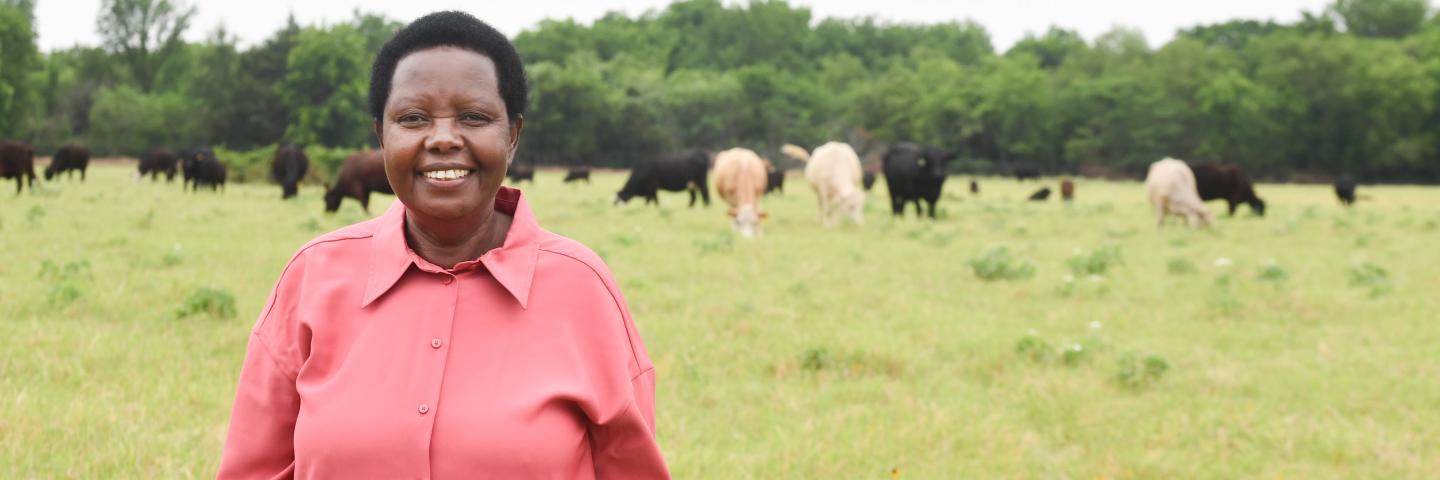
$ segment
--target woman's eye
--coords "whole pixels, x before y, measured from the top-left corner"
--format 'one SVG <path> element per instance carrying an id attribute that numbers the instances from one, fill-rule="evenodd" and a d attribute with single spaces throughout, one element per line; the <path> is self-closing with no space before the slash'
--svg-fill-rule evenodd
<path id="1" fill-rule="evenodd" d="M 486 122 L 486 118 L 482 115 L 474 113 L 467 113 L 461 115 L 461 120 L 468 123 L 482 123 Z"/>
<path id="2" fill-rule="evenodd" d="M 409 115 L 404 115 L 399 118 L 398 122 L 405 125 L 414 125 L 419 124 L 424 122 L 424 117 L 420 115 L 416 114 L 407 114 Z"/>

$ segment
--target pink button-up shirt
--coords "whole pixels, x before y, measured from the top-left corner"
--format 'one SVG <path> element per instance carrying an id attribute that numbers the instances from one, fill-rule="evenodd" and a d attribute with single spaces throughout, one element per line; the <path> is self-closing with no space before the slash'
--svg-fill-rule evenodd
<path id="1" fill-rule="evenodd" d="M 579 243 L 541 229 L 518 189 L 500 188 L 495 209 L 514 216 L 503 246 L 448 270 L 432 265 L 408 248 L 404 234 L 404 206 L 398 201 L 381 217 L 326 234 L 306 244 L 287 265 L 250 337 L 218 478 L 408 479 L 413 478 L 669 478 L 654 435 L 654 370 L 611 273 L 597 255 Z"/>

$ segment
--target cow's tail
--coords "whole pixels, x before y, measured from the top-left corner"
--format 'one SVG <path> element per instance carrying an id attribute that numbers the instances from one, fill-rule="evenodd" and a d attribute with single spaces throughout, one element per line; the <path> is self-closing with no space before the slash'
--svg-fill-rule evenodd
<path id="1" fill-rule="evenodd" d="M 810 155 L 808 151 L 802 147 L 792 144 L 787 144 L 781 147 L 781 152 L 786 155 L 802 162 L 808 162 Z"/>

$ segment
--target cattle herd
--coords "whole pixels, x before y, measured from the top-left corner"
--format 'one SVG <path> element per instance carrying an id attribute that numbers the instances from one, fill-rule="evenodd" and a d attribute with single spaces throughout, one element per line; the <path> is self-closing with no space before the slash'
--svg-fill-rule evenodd
<path id="1" fill-rule="evenodd" d="M 903 216 L 907 205 L 914 203 L 916 215 L 934 219 L 953 154 L 944 150 L 907 141 L 884 146 L 866 167 L 855 149 L 843 142 L 828 142 L 811 152 L 797 145 L 784 145 L 778 153 L 804 164 L 804 177 L 818 197 L 817 222 L 829 226 L 845 221 L 861 224 L 865 196 L 882 173 L 888 190 L 892 215 Z M 769 158 L 743 147 L 713 153 L 699 149 L 686 149 L 636 161 L 613 202 L 618 205 L 637 197 L 659 206 L 658 191 L 688 191 L 691 207 L 710 204 L 709 180 L 713 176 L 717 193 L 727 204 L 733 227 L 744 236 L 755 236 L 767 214 L 759 205 L 766 193 L 784 194 L 785 171 Z M 1204 201 L 1225 200 L 1231 217 L 1240 205 L 1247 205 L 1255 215 L 1264 216 L 1266 205 L 1243 170 L 1235 164 L 1193 164 L 1167 157 L 1151 164 L 1144 181 L 1146 196 L 1162 228 L 1168 216 L 1180 217 L 1193 226 L 1209 226 L 1214 220 Z M 223 190 L 228 168 L 209 146 L 174 150 L 157 147 L 141 154 L 134 179 L 172 182 L 178 173 L 184 190 Z M 356 199 L 367 212 L 370 192 L 393 193 L 385 175 L 383 155 L 375 151 L 361 151 L 345 158 L 335 179 L 325 185 L 325 211 L 335 212 L 345 197 Z M 309 171 L 309 159 L 299 145 L 278 145 L 271 166 L 273 180 L 281 186 L 282 200 L 297 197 L 298 187 Z M 0 179 L 15 179 L 17 194 L 35 183 L 35 148 L 23 142 L 0 141 Z M 73 179 L 76 172 L 83 183 L 91 156 L 86 146 L 71 144 L 59 147 L 44 170 L 44 180 Z M 1337 198 L 1347 207 L 1355 202 L 1355 179 L 1345 176 L 1333 183 Z M 517 162 L 506 171 L 511 184 L 534 180 L 535 166 Z M 1041 178 L 1039 167 L 1016 163 L 1010 169 L 1018 181 Z M 563 182 L 590 182 L 590 167 L 570 167 Z M 1074 181 L 1064 178 L 1058 186 L 1061 200 L 1073 201 L 1077 190 Z M 1054 191 L 1046 185 L 1027 197 L 1032 201 L 1047 201 Z M 968 184 L 971 195 L 980 195 L 979 182 L 972 179 Z"/>

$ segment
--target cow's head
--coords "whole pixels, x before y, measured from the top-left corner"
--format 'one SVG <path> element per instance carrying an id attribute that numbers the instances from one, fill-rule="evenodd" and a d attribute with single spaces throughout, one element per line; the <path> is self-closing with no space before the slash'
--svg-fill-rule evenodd
<path id="1" fill-rule="evenodd" d="M 917 161 L 920 162 L 923 171 L 934 177 L 945 177 L 948 163 L 954 158 L 953 154 L 937 148 L 930 148 L 926 147 L 923 151 Z"/>
<path id="2" fill-rule="evenodd" d="M 740 207 L 731 207 L 727 212 L 732 218 L 732 225 L 744 238 L 752 238 L 757 235 L 759 231 L 760 221 L 768 217 L 767 213 L 759 211 L 757 206 L 753 205 L 745 205 Z"/>
<path id="3" fill-rule="evenodd" d="M 332 213 L 337 211 L 341 203 L 343 196 L 338 186 L 331 187 L 328 183 L 326 186 L 326 194 L 324 195 L 325 207 L 325 211 L 328 213 Z"/>

